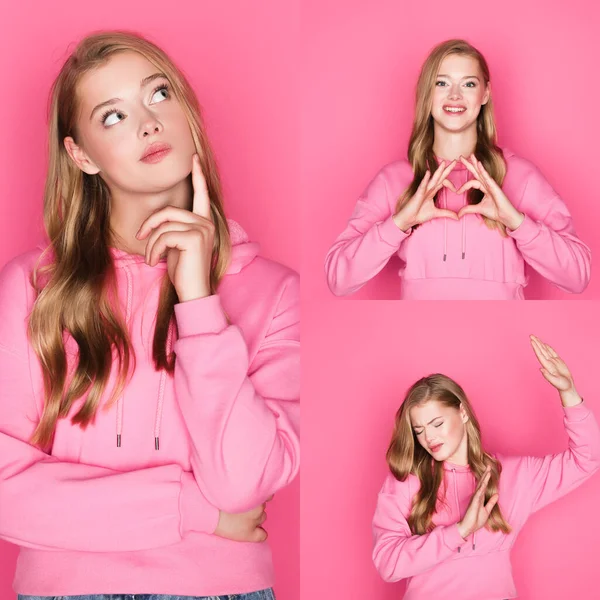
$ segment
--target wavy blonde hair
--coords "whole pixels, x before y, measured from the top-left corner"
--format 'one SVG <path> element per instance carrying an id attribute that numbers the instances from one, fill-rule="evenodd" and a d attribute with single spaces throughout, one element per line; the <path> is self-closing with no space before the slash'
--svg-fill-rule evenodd
<path id="1" fill-rule="evenodd" d="M 166 75 L 174 95 L 186 115 L 207 185 L 215 231 L 210 282 L 213 293 L 227 268 L 231 247 L 217 165 L 206 134 L 199 104 L 194 91 L 182 73 L 163 50 L 137 33 L 126 31 L 106 31 L 92 34 L 81 40 L 62 67 L 52 86 L 49 101 L 49 163 L 45 187 L 43 216 L 45 229 L 49 242 L 32 272 L 31 281 L 36 297 L 28 325 L 28 336 L 42 367 L 44 386 L 44 411 L 30 441 L 44 449 L 51 447 L 57 420 L 67 416 L 74 401 L 89 392 L 85 401 L 71 420 L 84 428 L 94 419 L 111 372 L 114 348 L 120 363 L 115 388 L 105 408 L 112 405 L 124 389 L 131 361 L 135 370 L 135 355 L 122 313 L 116 300 L 116 274 L 109 247 L 114 244 L 115 234 L 110 227 L 111 199 L 109 188 L 99 175 L 89 175 L 81 171 L 68 155 L 63 141 L 68 135 L 78 142 L 77 117 L 79 110 L 78 85 L 84 75 L 107 64 L 113 56 L 125 52 L 139 53 Z M 156 369 L 174 370 L 175 356 L 166 346 L 169 326 L 176 328 L 174 305 L 179 301 L 174 287 L 165 271 L 160 292 L 153 343 L 153 361 Z M 70 333 L 78 345 L 78 362 L 69 385 L 65 392 L 68 366 L 63 336 Z M 51 258 L 40 266 L 46 254 Z"/>
<path id="2" fill-rule="evenodd" d="M 387 451 L 386 458 L 391 471 L 396 479 L 403 482 L 411 473 L 419 478 L 420 488 L 414 498 L 408 522 L 413 534 L 421 535 L 435 528 L 432 521 L 440 497 L 439 490 L 444 478 L 443 462 L 437 461 L 426 451 L 416 438 L 410 419 L 410 408 L 434 400 L 442 403 L 457 410 L 462 406 L 468 417 L 466 425 L 468 444 L 468 462 L 471 470 L 477 481 L 481 479 L 487 466 L 491 466 L 491 476 L 485 492 L 485 503 L 498 491 L 499 480 L 502 468 L 500 462 L 482 449 L 480 427 L 472 407 L 463 389 L 452 379 L 442 374 L 432 374 L 417 381 L 410 387 L 402 404 L 396 414 L 393 435 Z M 511 529 L 502 514 L 497 503 L 491 511 L 486 527 L 490 530 L 510 533 Z"/>
<path id="3" fill-rule="evenodd" d="M 490 73 L 486 60 L 478 50 L 463 39 L 450 39 L 435 46 L 426 59 L 421 69 L 416 87 L 415 114 L 408 149 L 408 159 L 413 169 L 414 177 L 412 181 L 397 201 L 396 212 L 414 195 L 427 170 L 433 174 L 438 166 L 433 149 L 434 137 L 434 127 L 432 114 L 432 98 L 438 74 L 443 60 L 448 56 L 456 54 L 473 58 L 477 61 L 486 86 L 490 80 Z M 497 144 L 497 134 L 494 116 L 492 93 L 481 108 L 477 118 L 477 140 L 475 154 L 492 178 L 501 186 L 506 174 L 506 164 L 502 150 Z M 483 197 L 483 193 L 475 188 L 467 190 L 467 201 L 470 205 L 479 203 Z M 482 216 L 487 226 L 493 229 L 498 229 L 501 235 L 506 236 L 506 228 L 499 222 Z M 436 202 L 443 187 L 436 195 Z"/>

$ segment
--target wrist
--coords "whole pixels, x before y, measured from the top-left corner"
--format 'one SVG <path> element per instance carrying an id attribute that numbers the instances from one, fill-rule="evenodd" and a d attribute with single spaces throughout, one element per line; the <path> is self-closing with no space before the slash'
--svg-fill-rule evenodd
<path id="1" fill-rule="evenodd" d="M 405 233 L 414 226 L 414 223 L 408 222 L 405 218 L 401 213 L 397 213 L 397 214 L 393 216 L 393 220 L 396 225 L 399 229 Z"/>
<path id="2" fill-rule="evenodd" d="M 464 525 L 462 521 L 461 521 L 457 523 L 457 526 L 459 533 L 464 540 L 466 540 L 470 534 L 467 527 Z"/>
<path id="3" fill-rule="evenodd" d="M 563 407 L 569 407 L 576 406 L 582 402 L 583 400 L 574 387 L 573 387 L 566 391 L 560 390 L 559 393 Z"/>
<path id="4" fill-rule="evenodd" d="M 509 215 L 508 217 L 502 219 L 502 223 L 506 226 L 505 227 L 512 231 L 516 230 L 523 222 L 525 218 L 525 214 L 514 209 Z"/>

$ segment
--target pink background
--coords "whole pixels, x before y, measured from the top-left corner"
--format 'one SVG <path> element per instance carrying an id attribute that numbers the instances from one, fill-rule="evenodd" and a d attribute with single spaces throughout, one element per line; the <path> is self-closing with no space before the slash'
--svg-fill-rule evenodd
<path id="1" fill-rule="evenodd" d="M 25 0 L 4 5 L 0 27 L 0 64 L 4 75 L 0 103 L 3 142 L 0 146 L 0 265 L 36 244 L 41 235 L 42 195 L 46 164 L 46 103 L 50 86 L 70 48 L 84 35 L 96 29 L 133 28 L 162 46 L 186 73 L 199 96 L 211 140 L 221 168 L 228 215 L 242 224 L 252 238 L 261 242 L 264 255 L 299 270 L 300 264 L 300 232 L 297 225 L 300 202 L 297 127 L 297 92 L 293 73 L 297 60 L 298 9 L 295 3 L 272 0 L 258 2 L 184 1 L 166 3 L 154 0 L 120 2 L 112 0 L 89 4 L 71 0 L 49 3 Z M 270 506 L 268 525 L 278 579 L 276 591 L 281 600 L 299 599 L 299 481 L 278 494 Z M 10 598 L 16 555 L 14 547 L 0 542 L 0 598 Z"/>
<path id="2" fill-rule="evenodd" d="M 600 203 L 596 202 L 597 141 L 600 130 L 593 105 L 600 96 L 600 79 L 595 76 L 600 48 L 597 26 L 600 21 L 600 8 L 590 0 L 577 0 L 552 3 L 515 0 L 487 3 L 465 0 L 453 7 L 441 0 L 431 0 L 425 4 L 392 0 L 302 0 L 304 69 L 302 147 L 303 172 L 306 180 L 306 228 L 310 230 L 310 244 L 304 245 L 303 289 L 312 298 L 331 296 L 324 277 L 324 261 L 327 250 L 346 225 L 358 197 L 383 165 L 406 156 L 414 112 L 414 92 L 419 70 L 431 48 L 443 40 L 463 36 L 483 53 L 490 68 L 499 143 L 535 163 L 571 209 L 577 234 L 590 246 L 595 256 L 600 252 L 597 227 L 600 217 Z M 394 258 L 378 276 L 350 298 L 399 298 L 398 260 Z M 535 273 L 526 289 L 526 298 L 588 299 L 600 297 L 600 281 L 594 277 L 584 294 L 572 295 L 562 292 Z"/>
<path id="3" fill-rule="evenodd" d="M 303 598 L 326 598 L 399 600 L 404 584 L 383 583 L 372 563 L 371 523 L 378 491 L 387 473 L 385 454 L 393 426 L 394 415 L 411 383 L 432 372 L 442 372 L 456 379 L 465 389 L 481 424 L 485 448 L 511 455 L 543 455 L 567 449 L 559 393 L 542 377 L 528 337 L 532 332 L 553 346 L 569 366 L 578 390 L 600 421 L 600 399 L 598 395 L 598 349 L 600 333 L 597 302 L 572 303 L 535 301 L 526 303 L 484 302 L 436 303 L 383 301 L 358 303 L 330 302 L 305 309 L 303 349 L 303 471 L 301 511 L 302 531 L 301 564 Z M 516 585 L 520 600 L 588 599 L 597 596 L 598 545 L 600 522 L 596 517 L 600 495 L 600 472 L 580 487 L 532 516 L 519 536 L 511 556 Z"/>

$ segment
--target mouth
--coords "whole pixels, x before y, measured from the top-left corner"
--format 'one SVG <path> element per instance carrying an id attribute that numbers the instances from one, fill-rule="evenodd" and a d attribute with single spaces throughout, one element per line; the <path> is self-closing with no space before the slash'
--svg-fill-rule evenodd
<path id="1" fill-rule="evenodd" d="M 444 444 L 440 444 L 435 446 L 430 447 L 430 451 L 434 454 L 438 452 L 441 448 L 443 445 Z"/>
<path id="2" fill-rule="evenodd" d="M 462 106 L 461 106 L 444 105 L 443 108 L 444 112 L 448 114 L 454 115 L 458 115 L 463 113 L 466 111 L 466 107 Z"/>
<path id="3" fill-rule="evenodd" d="M 151 144 L 145 151 L 140 160 L 147 163 L 153 163 L 158 162 L 168 155 L 172 149 L 171 145 L 164 143 L 160 143 L 156 142 L 158 143 Z"/>

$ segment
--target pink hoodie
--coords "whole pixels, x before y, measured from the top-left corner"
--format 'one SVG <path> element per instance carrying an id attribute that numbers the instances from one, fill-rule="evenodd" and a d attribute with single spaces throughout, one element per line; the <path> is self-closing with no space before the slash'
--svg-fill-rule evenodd
<path id="1" fill-rule="evenodd" d="M 381 271 L 394 254 L 400 258 L 401 298 L 418 300 L 439 299 L 524 299 L 523 291 L 528 281 L 525 270 L 525 262 L 564 291 L 580 293 L 587 287 L 590 275 L 590 250 L 576 235 L 568 209 L 536 166 L 503 147 L 507 172 L 502 188 L 515 207 L 525 214 L 525 219 L 516 230 L 507 230 L 508 236 L 503 238 L 499 231 L 488 229 L 480 215 L 467 214 L 458 221 L 446 218 L 436 218 L 404 233 L 393 221 L 396 202 L 413 179 L 413 169 L 406 159 L 386 165 L 371 182 L 359 199 L 347 226 L 328 251 L 325 264 L 328 285 L 335 296 L 348 295 L 358 290 Z M 467 201 L 467 192 L 459 196 L 443 186 L 438 195 L 440 206 L 457 212 Z M 462 163 L 458 162 L 448 177 L 457 189 L 474 176 Z"/>
<path id="2" fill-rule="evenodd" d="M 481 528 L 465 541 L 460 535 L 457 524 L 465 513 L 475 488 L 475 480 L 468 468 L 444 462 L 444 480 L 447 505 L 441 504 L 434 517 L 435 529 L 424 535 L 412 535 L 407 523 L 412 499 L 420 487 L 419 479 L 412 474 L 402 483 L 389 474 L 379 494 L 373 522 L 374 549 L 373 559 L 377 569 L 384 580 L 392 582 L 407 579 L 405 600 L 500 600 L 517 597 L 511 570 L 510 551 L 518 534 L 531 514 L 579 486 L 600 467 L 600 429 L 593 414 L 583 402 L 576 406 L 563 408 L 565 428 L 569 437 L 569 449 L 562 453 L 542 457 L 513 457 L 497 456 L 502 465 L 499 487 L 499 506 L 512 531 L 509 535 Z"/>
<path id="3" fill-rule="evenodd" d="M 235 222 L 230 222 L 233 245 L 232 261 L 216 295 L 177 304 L 174 309 L 180 336 L 173 341 L 173 327 L 168 338 L 177 356 L 174 377 L 154 370 L 151 355 L 160 280 L 166 272 L 166 258 L 151 268 L 142 257 L 111 248 L 117 271 L 119 294 L 137 358 L 137 368 L 118 404 L 97 413 L 95 423 L 84 430 L 65 419 L 59 420 L 52 450 L 48 455 L 27 442 L 40 417 L 43 405 L 41 368 L 26 336 L 26 321 L 34 299 L 27 275 L 41 253 L 39 248 L 14 258 L 0 272 L 0 537 L 21 547 L 14 583 L 16 593 L 49 596 L 128 593 L 147 593 L 196 596 L 245 593 L 270 587 L 274 584 L 271 553 L 267 543 L 236 542 L 213 535 L 220 511 L 239 512 L 255 507 L 294 478 L 299 466 L 299 282 L 296 272 L 258 256 L 258 248 Z M 77 343 L 65 335 L 69 366 L 73 369 Z M 116 378 L 115 367 L 103 400 L 108 399 Z M 82 398 L 73 405 L 69 418 L 81 407 Z"/>

